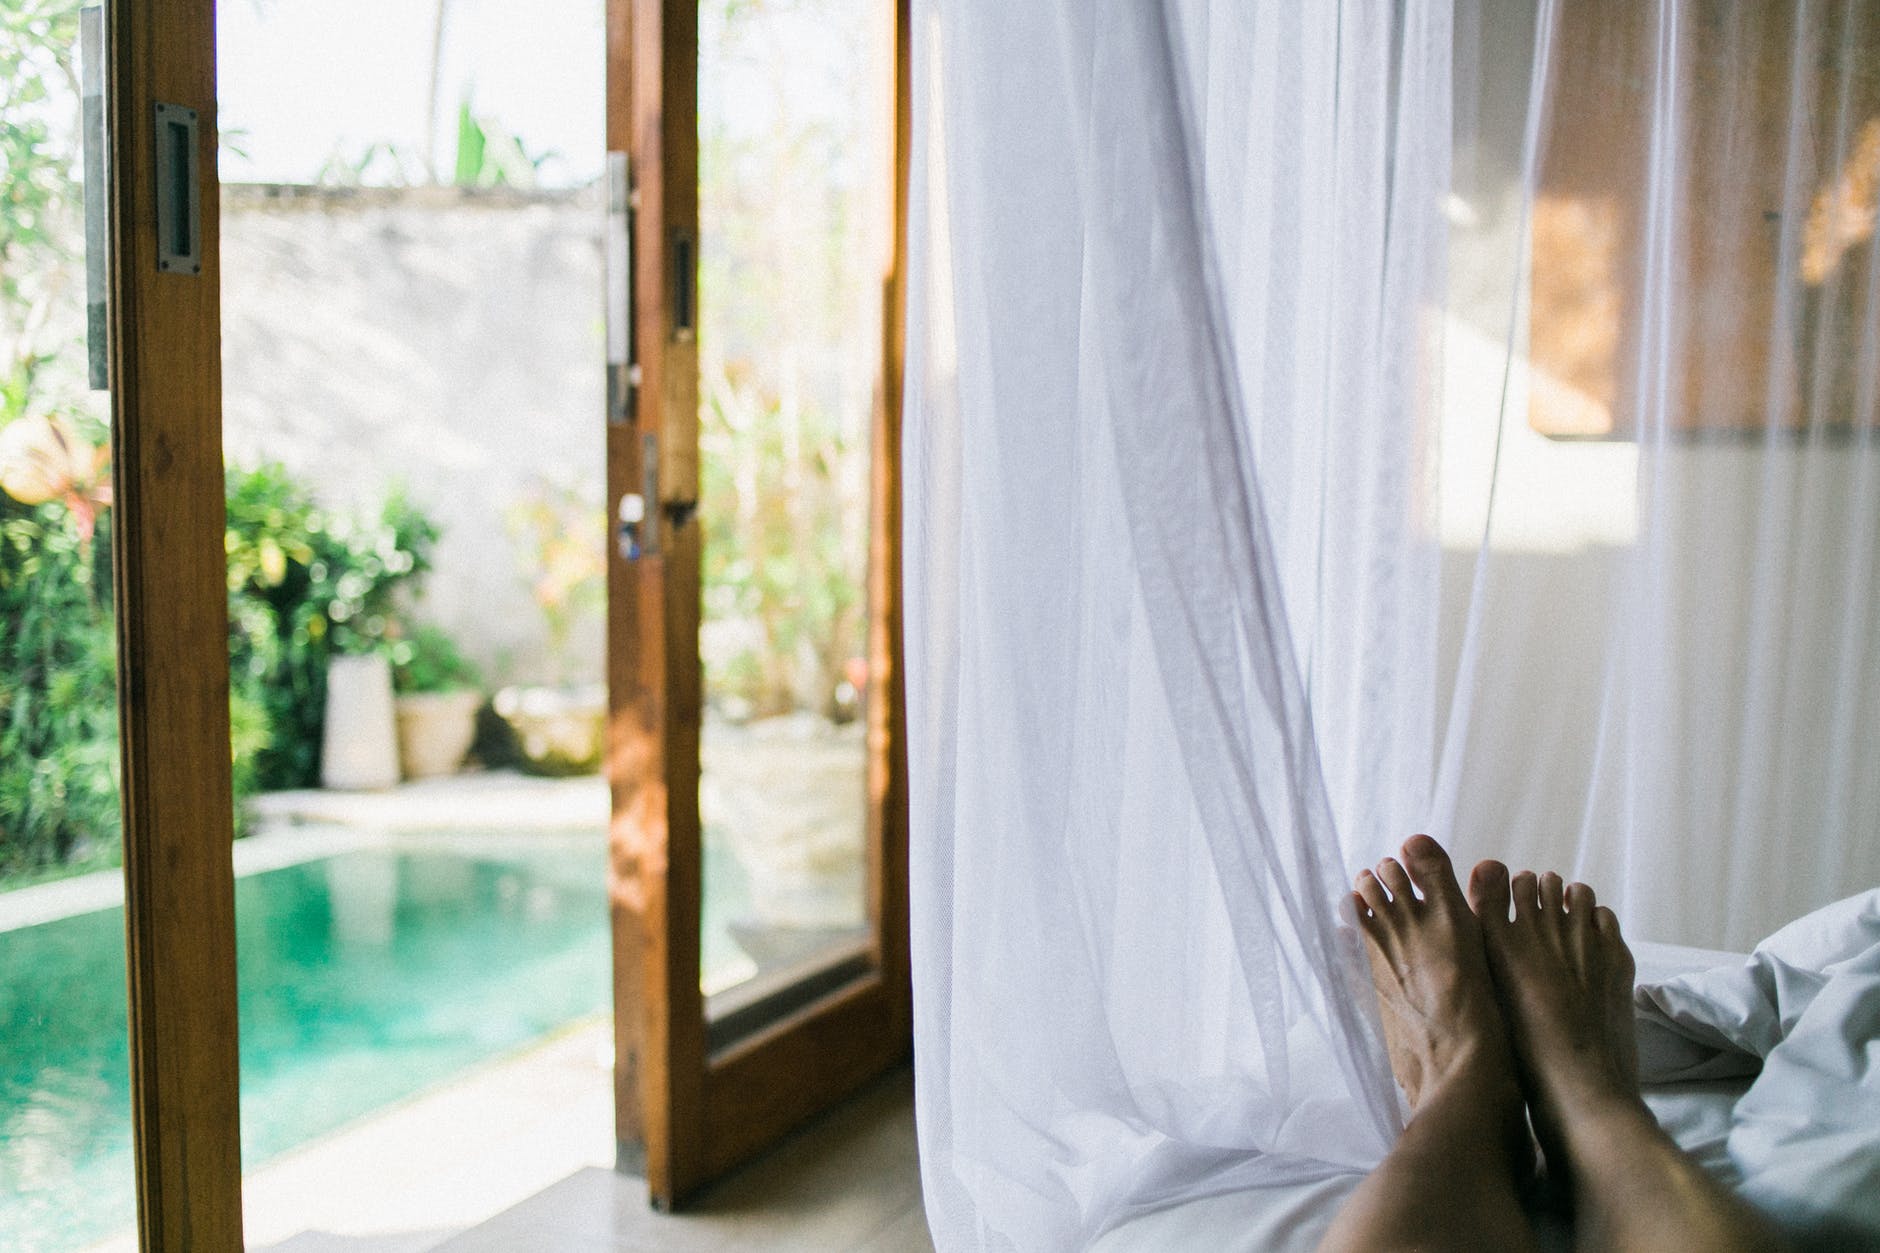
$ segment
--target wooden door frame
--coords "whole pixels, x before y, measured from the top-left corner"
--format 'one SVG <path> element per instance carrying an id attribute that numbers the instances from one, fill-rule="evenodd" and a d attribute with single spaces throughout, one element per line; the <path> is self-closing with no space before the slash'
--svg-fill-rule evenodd
<path id="1" fill-rule="evenodd" d="M 870 530 L 868 760 L 868 910 L 875 932 L 864 969 L 744 1038 L 713 1049 L 699 985 L 702 840 L 697 796 L 704 679 L 696 642 L 701 590 L 700 527 L 688 518 L 698 500 L 698 354 L 695 334 L 675 325 L 675 290 L 684 283 L 695 293 L 698 231 L 697 0 L 608 0 L 607 147 L 630 155 L 635 206 L 631 298 L 639 387 L 635 418 L 608 424 L 608 500 L 645 492 L 649 451 L 659 471 L 647 514 L 659 537 L 632 561 L 609 543 L 609 771 L 612 796 L 610 879 L 615 953 L 616 1117 L 623 1169 L 644 1170 L 654 1204 L 666 1209 L 909 1055 L 911 1043 L 908 931 L 905 703 L 902 663 L 900 437 L 908 135 L 908 0 L 894 0 L 893 248 L 882 288 L 882 383 L 875 407 Z"/>
<path id="2" fill-rule="evenodd" d="M 140 1240 L 145 1253 L 242 1249 L 237 1012 L 234 926 L 220 361 L 214 0 L 115 0 L 107 22 L 110 248 L 109 326 L 115 484 L 113 551 L 117 623 L 130 1057 Z M 159 101 L 196 110 L 200 272 L 158 272 L 156 106 Z"/>

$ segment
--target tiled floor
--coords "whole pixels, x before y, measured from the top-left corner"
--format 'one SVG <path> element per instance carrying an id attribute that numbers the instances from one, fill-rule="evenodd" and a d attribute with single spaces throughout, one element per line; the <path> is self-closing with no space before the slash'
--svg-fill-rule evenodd
<path id="1" fill-rule="evenodd" d="M 611 1059 L 602 1053 L 610 1041 L 611 1021 L 583 1025 L 509 1058 L 477 1068 L 437 1089 L 398 1104 L 249 1173 L 243 1184 L 247 1247 L 263 1253 L 417 1252 L 434 1246 L 587 1166 L 611 1163 L 614 1155 Z"/>
<path id="2" fill-rule="evenodd" d="M 903 1069 L 716 1186 L 684 1214 L 662 1215 L 651 1210 L 642 1181 L 597 1167 L 577 1173 L 489 1221 L 438 1246 L 439 1253 L 859 1253 L 929 1253 L 932 1249 L 922 1211 L 915 1142 L 911 1074 Z"/>

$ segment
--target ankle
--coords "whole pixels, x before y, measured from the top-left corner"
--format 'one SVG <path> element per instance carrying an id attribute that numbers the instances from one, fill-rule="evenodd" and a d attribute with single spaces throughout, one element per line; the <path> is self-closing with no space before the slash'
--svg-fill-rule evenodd
<path id="1" fill-rule="evenodd" d="M 1440 1073 L 1427 1079 L 1411 1112 L 1411 1122 L 1439 1122 L 1445 1125 L 1464 1123 L 1480 1128 L 1484 1133 L 1502 1139 L 1517 1138 L 1523 1151 L 1530 1147 L 1525 1097 L 1511 1060 L 1488 1046 L 1463 1050 L 1447 1059 Z"/>
<path id="2" fill-rule="evenodd" d="M 1570 1175 L 1579 1177 L 1611 1171 L 1623 1173 L 1636 1166 L 1640 1153 L 1651 1154 L 1672 1142 L 1641 1097 L 1614 1092 L 1603 1093 L 1581 1100 L 1560 1111 L 1558 1121 Z"/>
<path id="3" fill-rule="evenodd" d="M 1577 1093 L 1570 1107 L 1562 1111 L 1563 1122 L 1596 1130 L 1603 1134 L 1622 1133 L 1638 1129 L 1658 1130 L 1657 1119 L 1638 1092 L 1615 1085 Z"/>
<path id="4" fill-rule="evenodd" d="M 1534 1094 L 1562 1123 L 1583 1118 L 1599 1119 L 1651 1117 L 1635 1080 L 1631 1080 L 1617 1068 L 1614 1059 L 1604 1053 L 1582 1053 L 1568 1056 L 1553 1056 L 1533 1068 Z"/>
<path id="5" fill-rule="evenodd" d="M 1472 1101 L 1490 1107 L 1504 1105 L 1523 1106 L 1525 1101 L 1511 1054 L 1505 1045 L 1499 1046 L 1493 1040 L 1465 1040 L 1456 1042 L 1454 1047 L 1438 1059 L 1425 1083 L 1425 1100 L 1443 1091 L 1452 1090 L 1467 1093 Z"/>

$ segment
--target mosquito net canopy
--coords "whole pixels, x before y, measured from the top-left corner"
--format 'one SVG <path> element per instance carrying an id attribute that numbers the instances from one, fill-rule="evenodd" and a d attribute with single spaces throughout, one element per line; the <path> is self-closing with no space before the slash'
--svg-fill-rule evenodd
<path id="1" fill-rule="evenodd" d="M 1486 855 L 1588 879 L 1640 939 L 1739 948 L 1805 910 L 1880 879 L 1880 650 L 1874 637 L 1880 489 L 1880 249 L 1880 12 L 1860 0 L 1545 0 L 1534 7 L 1454 0 L 1035 0 L 914 1 L 905 528 L 917 1074 L 928 1211 L 941 1247 L 1075 1248 L 1138 1211 L 1245 1185 L 1367 1168 L 1401 1127 L 1361 956 L 1341 904 L 1351 873 L 1423 829 L 1465 863 Z"/>

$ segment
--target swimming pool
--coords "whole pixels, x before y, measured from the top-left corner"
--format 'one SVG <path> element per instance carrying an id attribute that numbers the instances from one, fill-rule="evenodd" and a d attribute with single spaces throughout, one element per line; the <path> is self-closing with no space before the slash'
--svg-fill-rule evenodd
<path id="1" fill-rule="evenodd" d="M 610 992 L 605 837 L 596 833 L 434 839 L 417 848 L 375 846 L 241 877 L 236 884 L 243 1164 L 247 1170 L 372 1111 L 608 1007 Z M 114 906 L 0 934 L 0 1249 L 79 1248 L 134 1223 L 122 909 Z"/>

